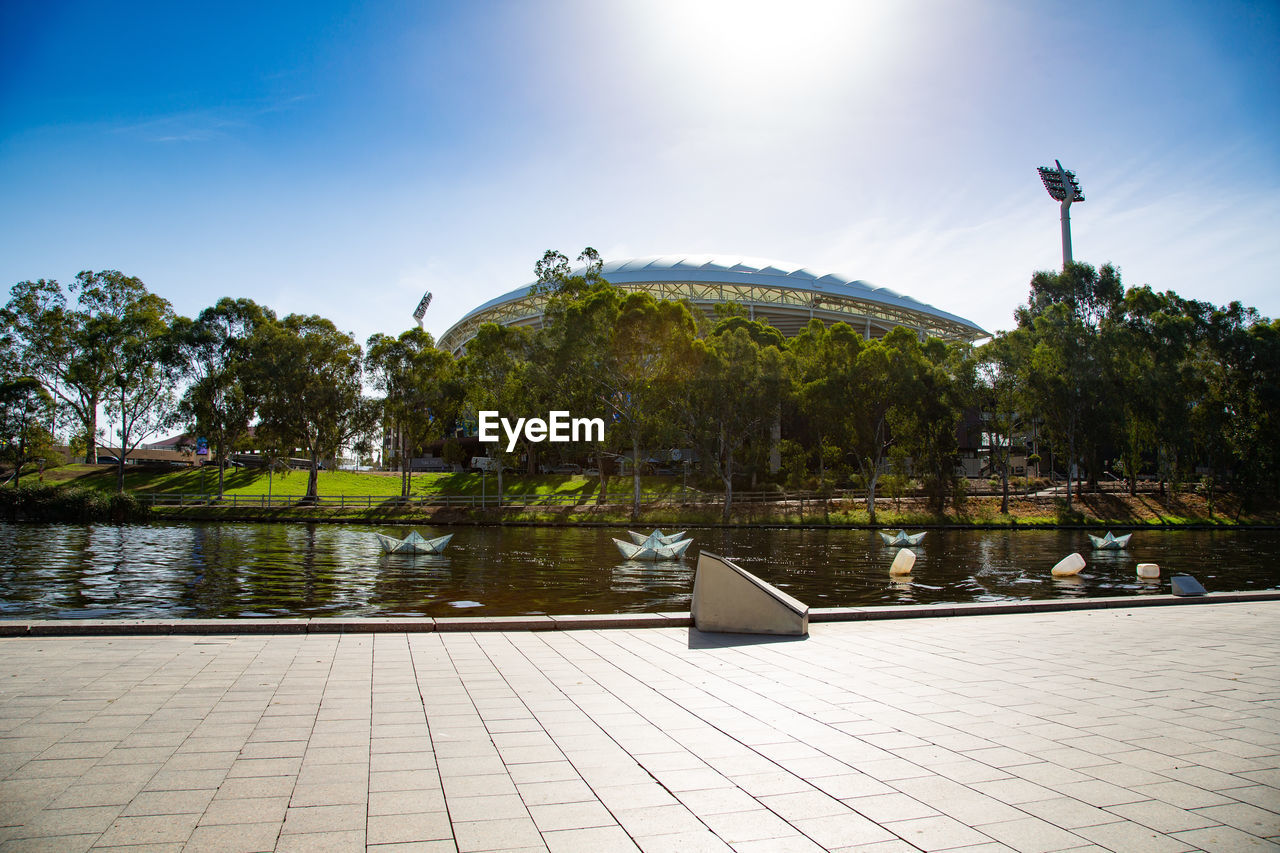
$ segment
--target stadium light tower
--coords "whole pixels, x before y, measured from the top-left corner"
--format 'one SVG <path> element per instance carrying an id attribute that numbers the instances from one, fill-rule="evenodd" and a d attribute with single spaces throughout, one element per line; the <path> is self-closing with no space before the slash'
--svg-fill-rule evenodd
<path id="1" fill-rule="evenodd" d="M 1050 196 L 1061 203 L 1061 222 L 1063 257 L 1064 270 L 1072 261 L 1069 208 L 1073 201 L 1081 202 L 1085 200 L 1082 190 L 1074 172 L 1064 169 L 1059 161 L 1055 159 L 1055 167 L 1039 167 L 1038 170 L 1043 183 Z"/>
<path id="2" fill-rule="evenodd" d="M 420 329 L 423 328 L 423 320 L 428 307 L 432 299 L 432 293 L 428 291 L 423 296 L 413 313 L 413 317 L 417 322 Z"/>

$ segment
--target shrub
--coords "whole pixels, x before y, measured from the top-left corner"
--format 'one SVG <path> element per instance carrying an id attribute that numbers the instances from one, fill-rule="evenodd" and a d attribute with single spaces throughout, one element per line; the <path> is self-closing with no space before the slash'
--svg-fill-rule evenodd
<path id="1" fill-rule="evenodd" d="M 136 495 L 104 492 L 86 487 L 33 483 L 14 488 L 0 489 L 0 514 L 11 520 L 58 522 L 83 522 L 102 521 L 121 522 L 147 519 L 150 514 L 149 508 Z"/>

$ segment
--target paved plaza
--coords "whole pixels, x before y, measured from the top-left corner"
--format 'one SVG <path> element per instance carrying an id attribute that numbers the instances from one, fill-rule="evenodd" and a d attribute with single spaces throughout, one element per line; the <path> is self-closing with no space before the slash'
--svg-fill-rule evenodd
<path id="1" fill-rule="evenodd" d="M 801 851 L 1227 851 L 1280 850 L 1280 602 L 814 624 L 806 640 L 702 634 L 686 627 L 560 631 L 202 636 L 30 637 L 0 640 L 0 850 L 293 851 Z"/>

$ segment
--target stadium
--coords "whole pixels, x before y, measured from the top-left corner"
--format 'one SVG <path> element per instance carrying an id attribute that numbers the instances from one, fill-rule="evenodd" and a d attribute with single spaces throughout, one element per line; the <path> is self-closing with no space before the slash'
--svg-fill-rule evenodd
<path id="1" fill-rule="evenodd" d="M 863 332 L 865 339 L 879 338 L 895 327 L 904 326 L 924 336 L 933 336 L 952 341 L 972 341 L 990 334 L 970 321 L 894 291 L 835 273 L 822 273 L 803 268 L 756 259 L 703 255 L 673 255 L 606 262 L 600 271 L 606 280 L 624 289 L 645 291 L 660 299 L 686 302 L 710 314 L 718 303 L 736 303 L 746 308 L 752 318 L 770 323 L 788 337 L 796 335 L 815 317 L 828 325 L 842 321 Z M 437 346 L 459 356 L 483 323 L 539 327 L 546 297 L 535 293 L 531 283 L 493 299 L 472 310 L 441 336 Z"/>

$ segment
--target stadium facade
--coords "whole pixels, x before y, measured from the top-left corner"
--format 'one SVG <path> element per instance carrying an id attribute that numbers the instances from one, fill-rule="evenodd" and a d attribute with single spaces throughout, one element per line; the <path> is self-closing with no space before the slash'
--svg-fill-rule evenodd
<path id="1" fill-rule="evenodd" d="M 684 300 L 710 314 L 718 303 L 738 303 L 755 319 L 768 322 L 789 338 L 797 334 L 815 317 L 828 325 L 843 321 L 863 333 L 865 339 L 879 338 L 895 327 L 908 327 L 922 336 L 934 336 L 951 341 L 973 341 L 990 335 L 973 322 L 894 291 L 839 274 L 815 272 L 809 269 L 757 259 L 704 255 L 673 255 L 606 262 L 601 271 L 603 278 L 623 289 L 650 292 L 656 299 Z M 532 283 L 495 298 L 472 310 L 441 336 L 437 346 L 459 356 L 483 323 L 537 327 L 541 325 L 546 296 L 535 294 Z"/>

